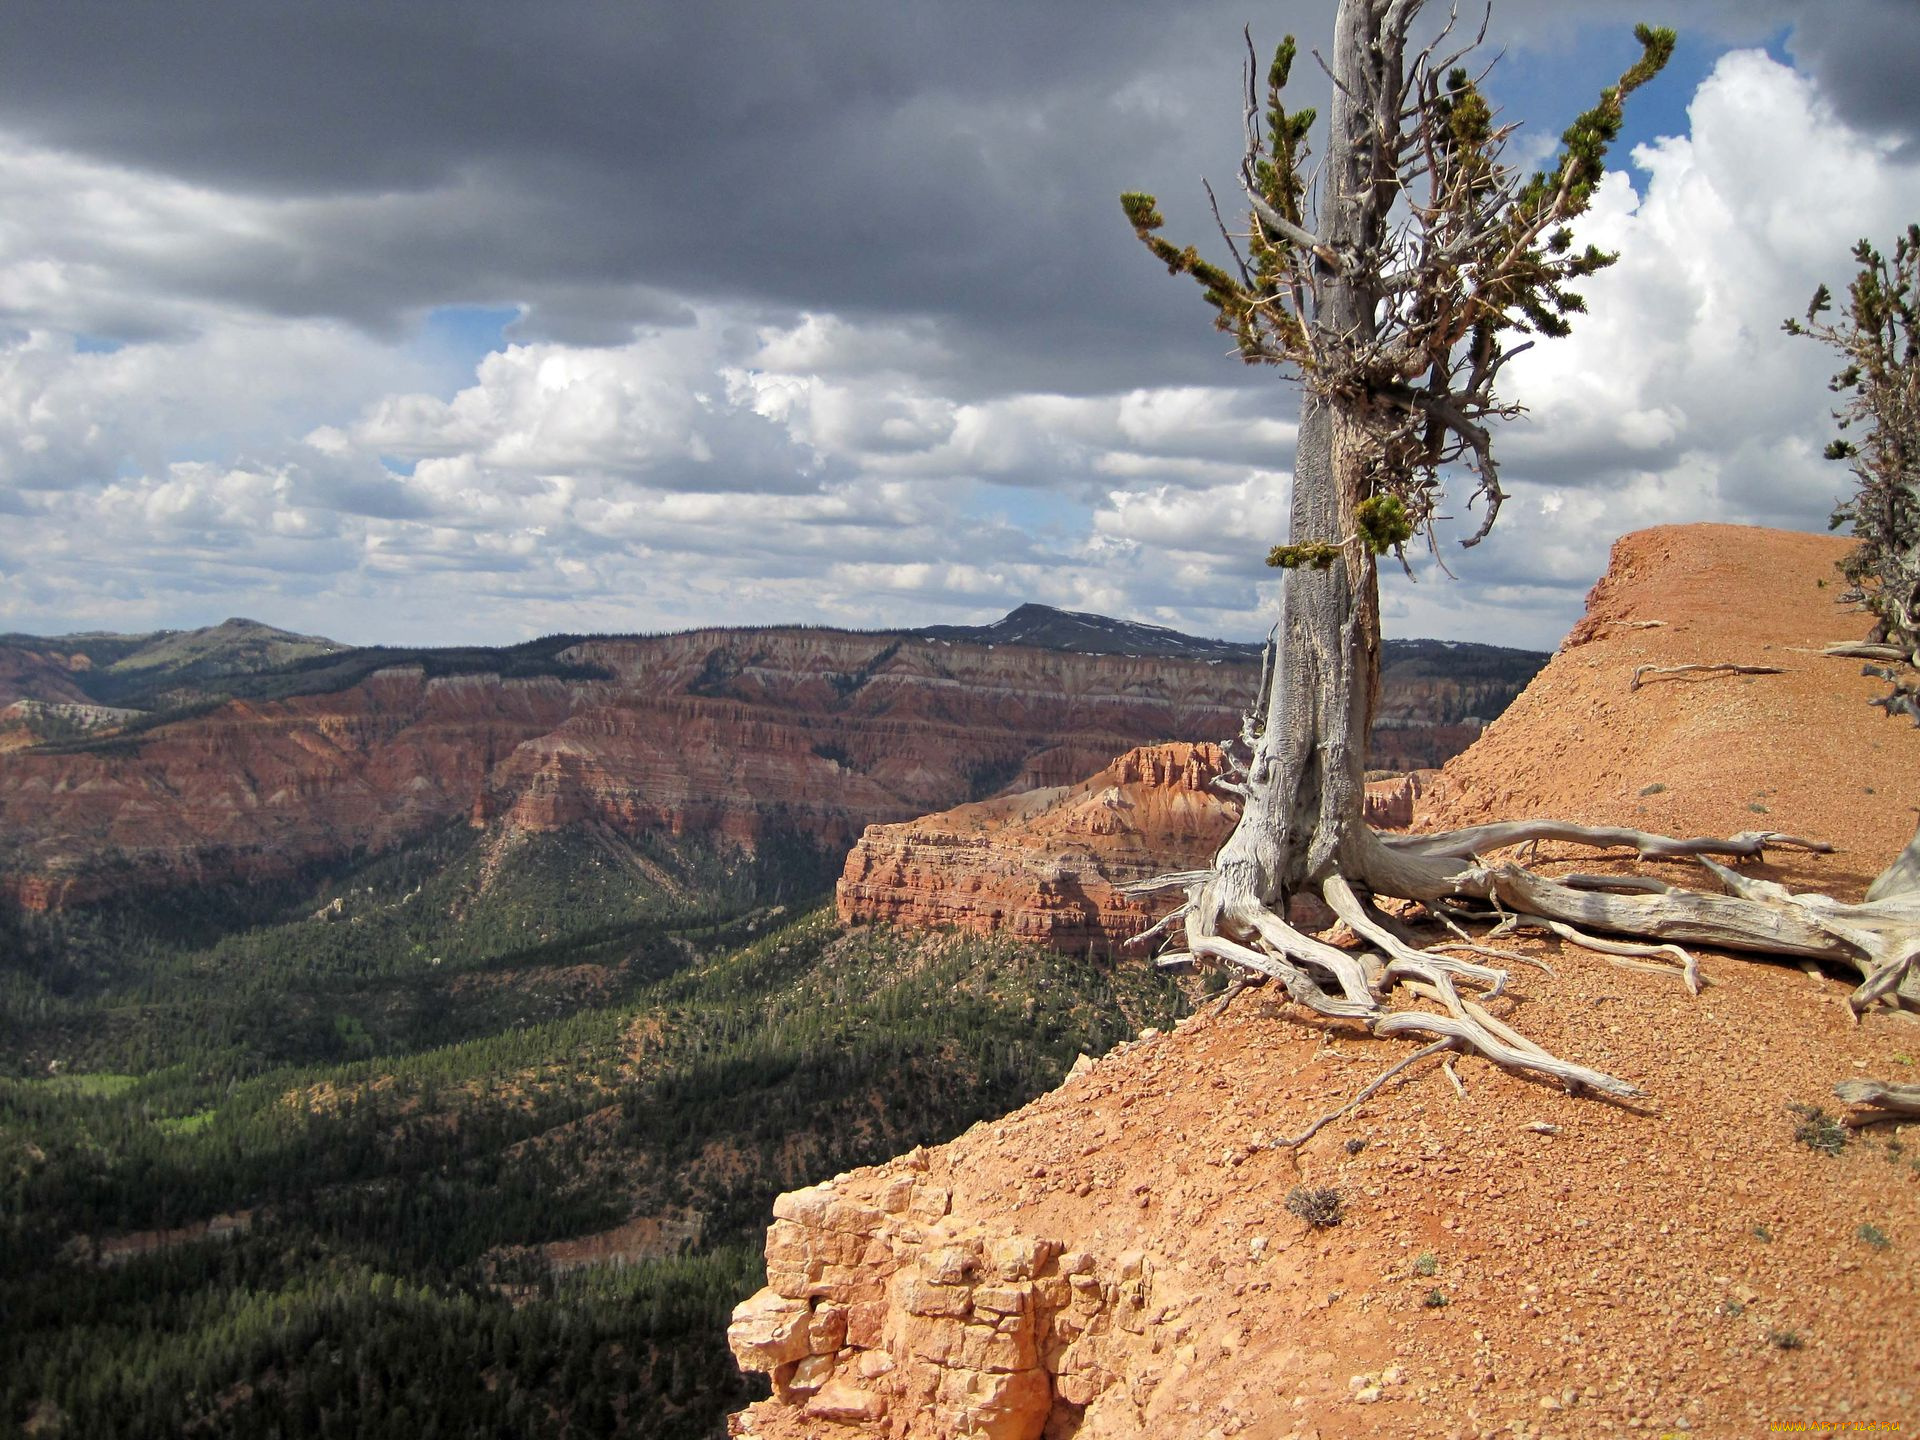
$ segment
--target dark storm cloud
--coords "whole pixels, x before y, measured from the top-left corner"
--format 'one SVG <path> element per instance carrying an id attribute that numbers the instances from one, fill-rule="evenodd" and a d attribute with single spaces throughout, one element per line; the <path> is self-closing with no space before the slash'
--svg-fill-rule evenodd
<path id="1" fill-rule="evenodd" d="M 1186 231 L 1205 237 L 1201 169 L 1231 178 L 1240 7 L 1094 3 L 1013 4 L 433 5 L 234 5 L 15 7 L 0 22 L 0 124 L 39 143 L 232 193 L 295 203 L 287 228 L 144 260 L 153 283 L 199 299 L 226 298 L 276 314 L 338 315 L 380 331 L 433 304 L 526 302 L 525 334 L 591 344 L 619 339 L 630 324 L 672 321 L 671 301 L 635 304 L 636 294 L 714 297 L 859 315 L 910 311 L 997 336 L 998 383 L 1073 383 L 1043 357 L 1077 350 L 1094 384 L 1119 381 L 1130 340 L 1157 335 L 1154 375 L 1213 364 L 1221 348 L 1193 319 L 1193 298 L 1154 274 L 1118 215 L 1117 191 L 1140 184 L 1165 189 Z"/>
<path id="2" fill-rule="evenodd" d="M 1920 145 L 1920 75 L 1916 75 L 1915 60 L 1920 54 L 1920 4 L 1913 0 L 1850 0 L 1844 5 L 1827 0 L 1823 8 L 1846 12 L 1846 23 L 1821 25 L 1809 20 L 1797 27 L 1790 49 L 1796 61 L 1812 72 L 1843 118 L 1868 131 L 1888 131 L 1901 135 L 1908 146 Z"/>
<path id="3" fill-rule="evenodd" d="M 431 305 L 520 303 L 527 308 L 514 337 L 617 344 L 636 326 L 685 323 L 684 297 L 847 314 L 933 316 L 954 359 L 953 389 L 1094 389 L 1236 378 L 1188 287 L 1162 277 L 1122 224 L 1114 197 L 1123 187 L 1154 189 L 1181 239 L 1211 237 L 1200 175 L 1229 189 L 1238 139 L 1238 28 L 1253 18 L 1263 48 L 1291 27 L 1313 44 L 1331 16 L 1326 0 L 1257 5 L 1231 0 L 1172 6 L 1153 0 L 1032 0 L 590 4 L 402 3 L 130 5 L 112 2 L 10 7 L 0 22 L 0 125 L 43 145 L 285 206 L 267 230 L 222 235 L 188 251 L 117 256 L 158 291 L 283 315 L 334 316 L 389 334 Z M 1855 114 L 1894 124 L 1920 103 L 1888 68 L 1915 46 L 1878 43 L 1875 27 L 1920 27 L 1914 0 L 1807 5 L 1790 0 L 1689 0 L 1683 18 L 1729 39 L 1759 39 L 1795 22 L 1795 43 Z M 1550 50 L 1584 21 L 1623 19 L 1624 3 L 1506 0 L 1495 20 L 1506 39 Z M 1309 103 L 1325 82 L 1304 58 L 1297 79 Z"/>

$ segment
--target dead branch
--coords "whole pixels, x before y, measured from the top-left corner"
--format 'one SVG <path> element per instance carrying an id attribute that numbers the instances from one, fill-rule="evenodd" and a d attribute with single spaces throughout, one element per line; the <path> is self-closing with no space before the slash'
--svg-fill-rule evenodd
<path id="1" fill-rule="evenodd" d="M 1676 666 L 1640 665 L 1633 670 L 1629 688 L 1631 692 L 1637 690 L 1643 682 L 1643 677 L 1650 675 L 1676 675 L 1688 673 L 1723 673 L 1753 675 L 1768 675 L 1785 673 L 1780 667 L 1727 664 L 1684 664 Z"/>
<path id="2" fill-rule="evenodd" d="M 1432 1043 L 1398 1060 L 1344 1105 L 1319 1117 L 1297 1136 L 1277 1138 L 1269 1143 L 1275 1149 L 1296 1148 L 1304 1144 L 1326 1126 L 1350 1114 L 1398 1074 L 1418 1062 L 1453 1048 L 1454 1042 L 1449 1038 Z"/>
<path id="3" fill-rule="evenodd" d="M 1894 1084 L 1868 1079 L 1844 1081 L 1835 1085 L 1833 1093 L 1848 1104 L 1870 1107 L 1887 1112 L 1883 1114 L 1849 1115 L 1842 1117 L 1845 1123 L 1856 1126 L 1894 1118 L 1920 1117 L 1920 1084 Z"/>
<path id="4" fill-rule="evenodd" d="M 1792 849 L 1821 854 L 1832 853 L 1831 843 L 1775 832 L 1744 832 L 1722 839 L 1705 838 L 1679 839 L 1627 828 L 1593 826 L 1543 819 L 1494 823 L 1423 835 L 1381 834 L 1377 839 L 1390 849 L 1415 852 L 1423 856 L 1468 859 L 1479 854 L 1533 841 L 1559 841 L 1601 848 L 1633 848 L 1641 859 L 1724 855 L 1739 859 L 1762 859 L 1767 849 Z"/>

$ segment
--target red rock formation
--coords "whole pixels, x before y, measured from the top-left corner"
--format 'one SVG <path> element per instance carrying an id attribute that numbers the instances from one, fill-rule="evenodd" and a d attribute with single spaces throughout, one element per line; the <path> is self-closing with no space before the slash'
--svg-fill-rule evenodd
<path id="1" fill-rule="evenodd" d="M 1110 952 L 1152 923 L 1150 908 L 1119 893 L 1118 886 L 1169 870 L 1189 868 L 1207 862 L 1232 829 L 1238 806 L 1211 784 L 1224 773 L 1224 756 L 1215 745 L 1176 743 L 1131 751 L 1080 784 L 1000 797 L 904 824 L 869 827 L 850 853 L 835 895 L 842 923 L 888 922 L 928 926 L 951 925 L 979 932 L 1000 931 L 1065 950 Z"/>
<path id="2" fill-rule="evenodd" d="M 1217 660 L 1085 654 L 1032 648 L 793 629 L 700 631 L 657 638 L 588 640 L 560 654 L 561 662 L 604 672 L 604 680 L 469 675 L 430 679 L 417 667 L 385 670 L 348 689 L 272 702 L 237 702 L 92 749 L 0 753 L 0 895 L 41 907 L 75 903 L 127 885 L 210 882 L 280 873 L 358 850 L 386 848 L 454 820 L 548 830 L 592 820 L 625 830 L 717 835 L 749 847 L 770 833 L 794 832 L 829 846 L 848 846 L 867 824 L 901 821 L 997 792 L 1073 784 L 1131 746 L 1169 738 L 1221 736 L 1236 730 L 1255 677 L 1251 666 Z M 1467 700 L 1435 691 L 1439 714 L 1453 715 Z M 1418 701 L 1394 689 L 1395 716 Z M 1182 853 L 1204 858 L 1198 829 Z M 1216 798 L 1188 808 L 1218 815 Z"/>
<path id="3" fill-rule="evenodd" d="M 539 830 L 593 820 L 625 829 L 718 834 L 746 845 L 781 830 L 844 846 L 867 824 L 928 813 L 1035 775 L 1088 772 L 1128 745 L 1176 734 L 1225 734 L 1234 727 L 1250 681 L 1246 667 L 793 630 L 700 632 L 652 639 L 586 641 L 562 658 L 606 671 L 607 680 L 509 679 L 484 674 L 428 680 L 418 668 L 386 670 L 347 690 L 268 703 L 239 702 L 98 748 L 64 753 L 30 750 L 0 756 L 0 894 L 38 907 L 78 902 L 129 884 L 208 882 L 278 873 L 358 849 L 383 848 L 463 817 Z"/>
<path id="4" fill-rule="evenodd" d="M 1214 744 L 1175 743 L 1133 750 L 1077 785 L 1039 789 L 968 805 L 903 824 L 870 826 L 850 852 L 835 896 L 843 924 L 880 922 L 1004 933 L 1070 952 L 1114 953 L 1165 909 L 1120 894 L 1120 887 L 1165 872 L 1204 866 L 1233 829 L 1239 805 L 1213 783 L 1224 775 L 1225 757 Z M 1368 784 L 1368 820 L 1381 828 L 1405 828 L 1424 781 L 1412 775 Z"/>
<path id="5" fill-rule="evenodd" d="M 877 1193 L 841 1194 L 832 1182 L 779 1197 L 767 1244 L 768 1286 L 735 1309 L 727 1337 L 742 1368 L 770 1374 L 776 1401 L 811 1420 L 886 1427 L 896 1437 L 980 1436 L 984 1440 L 1038 1440 L 1053 1413 L 1068 1422 L 1158 1348 L 1170 1310 L 1147 1256 L 1137 1252 L 1110 1261 L 1007 1228 L 955 1224 L 949 1217 L 950 1190 L 930 1177 L 927 1152 L 918 1149 L 887 1169 Z"/>

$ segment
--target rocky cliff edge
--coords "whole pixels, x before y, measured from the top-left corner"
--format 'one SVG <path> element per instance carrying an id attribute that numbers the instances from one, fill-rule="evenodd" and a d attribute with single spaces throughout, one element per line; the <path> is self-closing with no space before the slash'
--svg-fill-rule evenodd
<path id="1" fill-rule="evenodd" d="M 1920 1023 L 1883 1010 L 1850 1024 L 1847 977 L 1708 954 L 1704 994 L 1576 949 L 1519 941 L 1551 974 L 1521 966 L 1492 1010 L 1550 1049 L 1636 1080 L 1653 1098 L 1633 1108 L 1574 1097 L 1471 1058 L 1423 1063 L 1301 1147 L 1276 1146 L 1410 1052 L 1409 1046 L 1311 1019 L 1262 991 L 1082 1065 L 1058 1091 L 954 1141 L 781 1198 L 768 1242 L 769 1286 L 737 1311 L 730 1339 L 743 1364 L 772 1374 L 776 1395 L 733 1419 L 734 1433 L 775 1440 L 984 1435 L 999 1440 L 1220 1437 L 1756 1435 L 1773 1426 L 1898 1425 L 1920 1406 L 1910 1340 L 1920 1307 L 1920 1126 L 1841 1129 L 1811 1116 L 1843 1078 L 1914 1079 Z M 1448 771 L 1448 816 L 1545 813 L 1709 832 L 1771 824 L 1825 834 L 1841 853 L 1758 872 L 1851 895 L 1907 840 L 1920 799 L 1920 733 L 1867 707 L 1876 685 L 1814 649 L 1865 629 L 1820 587 L 1843 545 L 1820 537 L 1711 526 L 1646 531 L 1622 540 L 1582 627 L 1516 707 Z M 1639 666 L 1777 662 L 1779 675 L 1647 674 Z M 1595 869 L 1596 860 L 1543 849 L 1538 863 Z"/>

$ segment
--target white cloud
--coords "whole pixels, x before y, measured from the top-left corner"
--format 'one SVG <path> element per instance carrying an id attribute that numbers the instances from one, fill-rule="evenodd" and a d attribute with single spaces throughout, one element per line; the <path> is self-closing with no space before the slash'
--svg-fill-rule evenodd
<path id="1" fill-rule="evenodd" d="M 1692 135 L 1636 151 L 1643 191 L 1636 193 L 1624 174 L 1609 175 L 1581 233 L 1622 258 L 1583 287 L 1592 313 L 1577 318 L 1572 338 L 1547 344 L 1513 362 L 1514 390 L 1532 413 L 1503 436 L 1511 488 L 1556 485 L 1566 502 L 1550 515 L 1512 514 L 1495 533 L 1527 527 L 1537 544 L 1506 548 L 1491 577 L 1471 554 L 1456 567 L 1477 583 L 1597 575 L 1613 536 L 1641 524 L 1712 519 L 1820 529 L 1849 477 L 1819 455 L 1830 432 L 1829 351 L 1782 334 L 1781 321 L 1802 312 L 1817 283 L 1843 288 L 1851 274 L 1850 247 L 1863 235 L 1888 239 L 1911 221 L 1920 168 L 1892 143 L 1850 131 L 1821 99 L 1811 81 L 1758 51 L 1725 55 L 1699 89 L 1690 108 Z M 1551 607 L 1552 625 L 1563 630 L 1577 613 L 1571 594 Z"/>
<path id="2" fill-rule="evenodd" d="M 285 201 L 245 202 L 14 145 L 0 148 L 0 201 L 20 207 L 0 236 L 0 310 L 27 327 L 0 348 L 0 624 L 30 628 L 197 623 L 237 611 L 355 640 L 502 640 L 545 630 L 813 620 L 860 625 L 986 617 L 1027 598 L 1248 637 L 1265 630 L 1266 548 L 1283 538 L 1294 428 L 1289 388 L 1222 363 L 1221 382 L 1082 394 L 1018 387 L 967 368 L 928 322 L 815 312 L 777 317 L 701 300 L 688 320 L 589 348 L 538 340 L 495 351 L 450 385 L 404 341 L 190 297 L 212 254 L 265 266 L 296 217 Z M 1825 353 L 1778 331 L 1818 282 L 1845 283 L 1851 243 L 1907 224 L 1920 170 L 1903 152 L 1841 124 L 1805 78 L 1755 52 L 1726 56 L 1694 97 L 1691 135 L 1640 152 L 1638 176 L 1610 175 L 1582 231 L 1623 258 L 1585 286 L 1591 308 L 1569 341 L 1544 343 L 1510 370 L 1531 418 L 1504 431 L 1510 510 L 1485 546 L 1446 557 L 1459 578 L 1387 579 L 1388 631 L 1551 645 L 1573 620 L 1615 534 L 1645 524 L 1704 518 L 1819 527 L 1846 477 L 1818 456 L 1828 430 Z M 136 337 L 107 354 L 76 342 L 95 332 Z"/>

